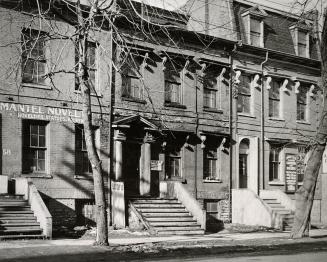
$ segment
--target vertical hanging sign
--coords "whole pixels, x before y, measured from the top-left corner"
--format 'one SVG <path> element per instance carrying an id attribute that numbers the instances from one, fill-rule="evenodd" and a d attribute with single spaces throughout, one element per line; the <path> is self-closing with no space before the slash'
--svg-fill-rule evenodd
<path id="1" fill-rule="evenodd" d="M 295 193 L 295 192 L 297 189 L 297 156 L 294 154 L 285 154 L 285 189 L 286 193 Z"/>

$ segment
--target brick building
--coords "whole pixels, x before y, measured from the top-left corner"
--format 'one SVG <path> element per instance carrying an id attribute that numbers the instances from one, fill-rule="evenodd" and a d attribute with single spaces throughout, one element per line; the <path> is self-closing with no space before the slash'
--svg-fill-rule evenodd
<path id="1" fill-rule="evenodd" d="M 280 202 L 289 209 L 293 208 L 294 191 L 301 182 L 308 146 L 317 128 L 322 94 L 318 83 L 320 68 L 316 44 L 311 34 L 312 21 L 309 16 L 302 24 L 299 18 L 279 10 L 253 4 L 249 1 L 221 1 L 219 6 L 213 1 L 190 0 L 180 10 L 170 11 L 124 0 L 115 2 L 113 9 L 125 14 L 116 18 L 115 23 L 119 32 L 127 38 L 119 45 L 109 30 L 92 31 L 88 60 L 94 92 L 92 99 L 94 133 L 101 160 L 105 178 L 118 184 L 106 183 L 108 200 L 115 189 L 124 188 L 123 214 L 141 221 L 145 212 L 140 199 L 162 197 L 177 198 L 204 229 L 206 217 L 208 227 L 221 221 L 230 222 L 230 209 L 233 208 L 232 222 L 271 225 L 253 218 L 253 207 L 260 214 L 274 216 L 276 211 L 263 200 L 270 198 Z M 0 110 L 1 114 L 1 174 L 12 178 L 27 177 L 32 179 L 53 217 L 54 225 L 72 226 L 94 216 L 86 214 L 93 203 L 93 182 L 87 157 L 81 120 L 80 90 L 76 90 L 75 74 L 66 73 L 75 69 L 75 42 L 62 38 L 74 34 L 74 28 L 57 14 L 40 25 L 29 6 L 23 13 L 16 5 L 5 4 L 1 8 Z M 324 181 L 320 179 L 314 203 L 313 222 L 325 222 L 324 197 Z M 115 213 L 115 199 L 108 201 L 111 213 Z M 49 79 L 41 76 L 52 70 L 58 72 Z M 148 214 L 149 218 L 142 222 L 148 227 L 153 226 L 147 221 L 156 220 Z M 149 28 L 139 18 L 139 13 L 146 17 Z M 171 219 L 171 223 L 186 223 L 186 217 L 182 222 Z M 232 188 L 233 192 L 233 207 L 230 206 Z M 134 223 L 130 217 L 125 223 Z M 53 38 L 48 42 L 49 31 Z M 113 214 L 111 223 L 116 224 Z M 221 20 L 227 22 L 221 27 Z"/>

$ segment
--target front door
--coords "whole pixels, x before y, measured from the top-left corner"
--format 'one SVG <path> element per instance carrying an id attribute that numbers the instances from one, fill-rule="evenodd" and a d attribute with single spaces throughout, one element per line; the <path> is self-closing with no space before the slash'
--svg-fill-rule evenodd
<path id="1" fill-rule="evenodd" d="M 247 188 L 247 178 L 248 174 L 247 173 L 248 165 L 247 160 L 248 162 L 248 155 L 246 154 L 240 154 L 239 157 L 239 188 Z"/>
<path id="2" fill-rule="evenodd" d="M 125 185 L 125 194 L 128 196 L 135 196 L 139 195 L 139 184 L 140 170 L 139 172 L 140 165 L 141 145 L 137 143 L 129 142 L 127 141 L 125 144 L 123 162 L 124 162 L 123 173 Z"/>

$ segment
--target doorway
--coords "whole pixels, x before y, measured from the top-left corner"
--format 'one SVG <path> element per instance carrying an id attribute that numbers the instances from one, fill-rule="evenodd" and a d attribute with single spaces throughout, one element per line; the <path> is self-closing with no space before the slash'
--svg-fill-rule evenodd
<path id="1" fill-rule="evenodd" d="M 124 163 L 123 172 L 124 176 L 125 188 L 125 194 L 128 196 L 137 196 L 139 195 L 139 191 L 140 169 L 140 163 L 141 149 L 141 145 L 138 143 L 131 141 L 127 141 L 124 146 L 125 146 L 124 151 L 124 160 L 123 158 Z"/>
<path id="2" fill-rule="evenodd" d="M 240 144 L 239 147 L 239 188 L 248 188 L 248 172 L 249 166 L 248 168 L 249 150 L 249 140 L 247 139 L 243 139 Z"/>

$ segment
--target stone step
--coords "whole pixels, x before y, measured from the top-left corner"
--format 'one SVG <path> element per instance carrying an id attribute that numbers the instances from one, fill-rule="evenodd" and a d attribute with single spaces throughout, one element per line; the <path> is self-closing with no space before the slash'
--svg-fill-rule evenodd
<path id="1" fill-rule="evenodd" d="M 146 219 L 150 222 L 176 222 L 174 223 L 181 222 L 193 222 L 194 220 L 192 216 L 190 215 L 188 216 L 182 217 L 178 216 L 174 217 L 147 217 Z"/>
<path id="2" fill-rule="evenodd" d="M 14 216 L 28 215 L 31 214 L 33 215 L 33 211 L 29 210 L 19 211 L 15 211 L 12 210 L 8 211 L 1 211 L 0 213 L 0 217 L 11 216 L 13 215 Z"/>
<path id="3" fill-rule="evenodd" d="M 204 230 L 200 229 L 196 230 L 172 230 L 158 231 L 157 234 L 160 235 L 204 235 Z"/>
<path id="4" fill-rule="evenodd" d="M 163 203 L 141 203 L 143 204 L 138 203 L 134 203 L 134 206 L 138 208 L 183 208 L 183 205 L 179 203 L 173 203 L 169 204 Z"/>
<path id="5" fill-rule="evenodd" d="M 27 227 L 25 226 L 29 227 L 32 226 L 32 227 L 36 226 L 39 227 L 40 225 L 41 224 L 36 221 L 27 221 L 23 222 L 13 221 L 15 222 L 1 223 L 0 224 L 0 230 L 1 228 L 18 227 Z"/>
<path id="6" fill-rule="evenodd" d="M 0 206 L 0 212 L 3 211 L 9 211 L 13 210 L 11 211 L 30 210 L 31 208 L 31 207 L 26 205 L 22 206 L 17 206 L 7 205 L 5 206 Z"/>
<path id="7" fill-rule="evenodd" d="M 22 223 L 26 222 L 37 221 L 36 218 L 37 217 L 32 216 L 30 217 L 0 217 L 0 226 L 1 224 L 10 223 Z"/>
<path id="8" fill-rule="evenodd" d="M 178 203 L 180 202 L 176 199 L 138 199 L 136 200 L 132 200 L 133 203 L 138 204 L 157 203 L 167 204 L 174 203 Z"/>
<path id="9" fill-rule="evenodd" d="M 201 226 L 199 225 L 186 226 L 180 225 L 182 226 L 175 225 L 173 226 L 154 226 L 155 230 L 160 231 L 172 231 L 176 230 L 180 231 L 182 230 L 184 231 L 201 229 Z"/>
<path id="10" fill-rule="evenodd" d="M 14 235 L 3 235 L 1 236 L 0 234 L 0 241 L 3 240 L 20 239 L 45 239 L 46 237 L 44 235 L 40 234 L 16 234 L 18 235 L 12 234 Z"/>
<path id="11" fill-rule="evenodd" d="M 11 195 L 5 194 L 1 194 L 0 197 L 1 200 L 15 200 L 19 199 L 20 200 L 24 200 L 24 195 L 22 194 Z"/>
<path id="12" fill-rule="evenodd" d="M 29 227 L 18 227 L 2 228 L 0 230 L 0 235 L 13 234 L 28 234 L 33 233 L 40 234 L 42 231 L 40 227 L 38 226 L 35 227 L 31 226 Z"/>
<path id="13" fill-rule="evenodd" d="M 171 227 L 169 226 L 182 227 L 195 226 L 199 226 L 196 221 L 192 220 L 194 221 L 177 221 L 179 222 L 173 221 L 163 221 L 157 222 L 151 221 L 150 224 L 151 226 L 158 227 Z"/>
<path id="14" fill-rule="evenodd" d="M 188 213 L 185 208 L 145 208 L 141 207 L 143 208 L 139 208 L 137 209 L 143 213 L 174 213 L 182 213 L 186 212 Z"/>
<path id="15" fill-rule="evenodd" d="M 142 215 L 146 217 L 159 217 L 163 218 L 168 217 L 189 217 L 191 216 L 189 212 L 185 210 L 182 212 L 142 212 Z"/>

